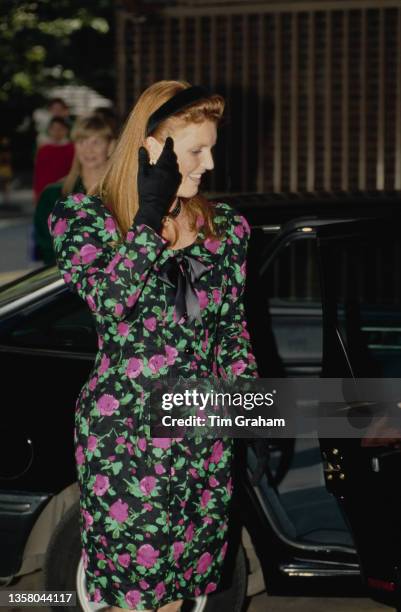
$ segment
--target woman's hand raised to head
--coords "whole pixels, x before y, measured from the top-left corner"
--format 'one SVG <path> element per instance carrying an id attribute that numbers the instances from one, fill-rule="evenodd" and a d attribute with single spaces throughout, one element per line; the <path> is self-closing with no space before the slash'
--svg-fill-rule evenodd
<path id="1" fill-rule="evenodd" d="M 154 165 L 150 164 L 148 152 L 145 147 L 140 147 L 138 154 L 138 177 L 137 182 L 139 202 L 139 209 L 135 220 L 137 224 L 143 223 L 160 232 L 162 225 L 162 219 L 167 213 L 176 196 L 182 177 L 179 171 L 177 157 L 173 148 L 174 143 L 172 138 L 168 137 L 165 142 L 163 149 L 157 161 Z"/>

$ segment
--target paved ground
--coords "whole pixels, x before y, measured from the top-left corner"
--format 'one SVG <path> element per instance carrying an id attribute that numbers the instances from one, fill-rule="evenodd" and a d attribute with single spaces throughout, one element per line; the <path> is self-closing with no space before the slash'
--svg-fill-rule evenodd
<path id="1" fill-rule="evenodd" d="M 32 221 L 34 210 L 32 191 L 26 187 L 22 189 L 16 189 L 11 193 L 10 202 L 7 206 L 0 205 L 0 286 L 42 265 L 41 263 L 32 261 Z"/>
<path id="2" fill-rule="evenodd" d="M 322 598 L 318 597 L 314 598 L 308 597 L 269 597 L 266 593 L 262 593 L 250 599 L 246 612 L 382 612 L 391 612 L 390 608 L 375 603 L 368 599 L 362 598 Z M 12 586 L 4 588 L 20 591 L 25 590 L 40 590 L 42 587 L 42 572 L 36 572 L 22 578 Z M 0 612 L 26 612 L 31 608 L 23 607 L 3 607 Z M 46 608 L 32 607 L 32 611 L 51 612 Z"/>

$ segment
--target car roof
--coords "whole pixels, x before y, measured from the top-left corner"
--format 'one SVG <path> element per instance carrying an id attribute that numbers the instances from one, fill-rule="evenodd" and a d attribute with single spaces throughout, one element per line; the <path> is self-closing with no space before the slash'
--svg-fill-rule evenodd
<path id="1" fill-rule="evenodd" d="M 371 192 L 328 192 L 300 193 L 232 194 L 220 195 L 214 198 L 228 203 L 245 215 L 249 223 L 254 226 L 270 225 L 279 228 L 287 222 L 293 222 L 297 219 L 310 220 L 321 224 L 326 223 L 331 219 L 367 218 L 386 217 L 390 215 L 401 215 L 401 191 L 395 191 L 389 192 L 379 191 Z"/>
<path id="2" fill-rule="evenodd" d="M 5 315 L 10 309 L 14 309 L 17 303 L 20 305 L 40 298 L 45 294 L 55 289 L 62 289 L 66 286 L 56 266 L 49 266 L 36 270 L 16 279 L 0 288 L 0 315 Z"/>

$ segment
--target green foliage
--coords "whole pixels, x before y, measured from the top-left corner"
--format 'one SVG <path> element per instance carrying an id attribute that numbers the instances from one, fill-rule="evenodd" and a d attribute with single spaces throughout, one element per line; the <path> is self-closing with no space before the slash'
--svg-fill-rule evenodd
<path id="1" fill-rule="evenodd" d="M 0 29 L 0 46 L 2 85 L 0 92 L 0 112 L 7 112 L 13 128 L 22 120 L 22 118 L 44 100 L 50 87 L 73 84 L 83 84 L 110 98 L 114 98 L 114 0 L 87 0 L 83 3 L 78 0 L 39 0 L 33 1 L 1 0 Z"/>

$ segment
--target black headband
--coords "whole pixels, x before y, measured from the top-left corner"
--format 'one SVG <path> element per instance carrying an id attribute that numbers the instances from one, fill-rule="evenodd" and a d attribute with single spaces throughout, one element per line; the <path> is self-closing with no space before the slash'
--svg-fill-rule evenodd
<path id="1" fill-rule="evenodd" d="M 159 124 L 172 115 L 181 110 L 189 106 L 194 102 L 203 98 L 209 97 L 210 93 L 204 88 L 200 86 L 192 86 L 181 91 L 166 102 L 161 106 L 149 117 L 146 129 L 146 136 L 150 135 Z"/>

